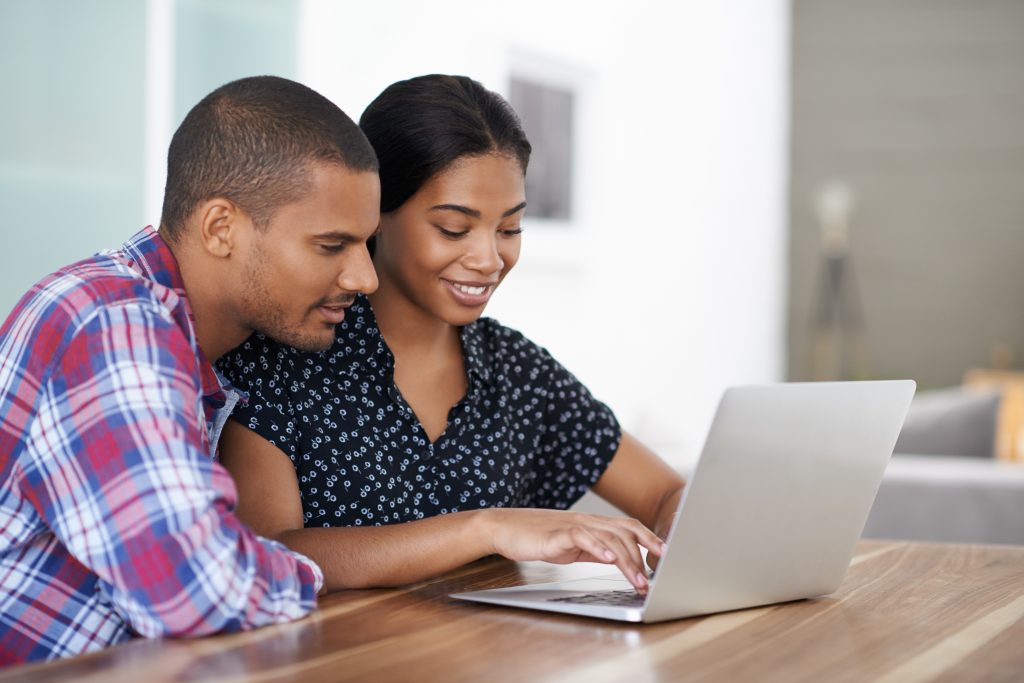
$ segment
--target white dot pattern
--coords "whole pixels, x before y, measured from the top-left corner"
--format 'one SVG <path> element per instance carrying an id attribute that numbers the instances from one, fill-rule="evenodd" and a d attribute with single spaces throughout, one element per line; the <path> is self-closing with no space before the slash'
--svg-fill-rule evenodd
<path id="1" fill-rule="evenodd" d="M 461 329 L 461 336 L 468 383 L 466 396 L 449 411 L 446 431 L 432 444 L 393 381 L 393 355 L 381 336 L 368 300 L 360 295 L 337 328 L 334 346 L 322 353 L 300 352 L 256 334 L 220 361 L 217 368 L 238 388 L 250 393 L 248 405 L 236 407 L 233 417 L 284 451 L 296 467 L 306 526 L 348 526 L 392 524 L 467 509 L 491 507 L 539 507 L 565 509 L 581 497 L 603 473 L 620 443 L 621 429 L 613 413 L 547 352 L 517 332 L 485 317 Z"/>

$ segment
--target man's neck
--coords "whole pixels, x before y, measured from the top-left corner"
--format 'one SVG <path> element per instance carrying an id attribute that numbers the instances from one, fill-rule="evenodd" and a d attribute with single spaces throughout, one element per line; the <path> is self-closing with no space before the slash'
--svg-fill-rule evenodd
<path id="1" fill-rule="evenodd" d="M 223 295 L 223 286 L 217 277 L 201 264 L 196 262 L 200 257 L 191 253 L 189 249 L 180 245 L 169 244 L 175 257 L 193 316 L 193 321 L 197 342 L 209 362 L 213 362 L 226 353 L 243 342 L 252 332 L 235 323 L 235 317 L 231 315 Z"/>

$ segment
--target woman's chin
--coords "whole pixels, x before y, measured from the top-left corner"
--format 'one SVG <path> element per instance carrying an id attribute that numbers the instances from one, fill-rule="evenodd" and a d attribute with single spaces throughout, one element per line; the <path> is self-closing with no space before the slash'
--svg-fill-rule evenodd
<path id="1" fill-rule="evenodd" d="M 470 324 L 479 319 L 483 315 L 486 305 L 481 305 L 476 307 L 458 306 L 449 306 L 445 307 L 443 314 L 439 317 L 447 323 L 451 325 L 460 327 Z"/>

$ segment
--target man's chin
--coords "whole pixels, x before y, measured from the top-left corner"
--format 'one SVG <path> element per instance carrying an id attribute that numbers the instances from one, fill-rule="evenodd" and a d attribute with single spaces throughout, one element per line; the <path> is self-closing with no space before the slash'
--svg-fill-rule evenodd
<path id="1" fill-rule="evenodd" d="M 264 334 L 280 344 L 292 347 L 304 352 L 322 352 L 329 348 L 334 340 L 334 329 L 332 325 L 320 335 L 292 330 L 284 331 L 264 331 Z"/>
<path id="2" fill-rule="evenodd" d="M 325 351 L 331 347 L 333 339 L 322 343 L 316 343 L 288 344 L 301 351 L 306 352 L 317 353 Z"/>

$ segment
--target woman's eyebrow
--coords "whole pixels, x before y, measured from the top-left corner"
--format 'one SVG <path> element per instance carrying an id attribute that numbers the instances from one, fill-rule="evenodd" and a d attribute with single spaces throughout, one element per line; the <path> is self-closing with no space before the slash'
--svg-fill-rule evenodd
<path id="1" fill-rule="evenodd" d="M 441 205 L 436 205 L 430 208 L 431 211 L 439 210 L 454 211 L 476 218 L 482 217 L 480 211 L 460 205 L 452 204 L 439 204 Z"/>
<path id="2" fill-rule="evenodd" d="M 455 211 L 474 218 L 481 218 L 481 212 L 475 209 L 460 205 L 454 204 L 441 204 L 430 207 L 430 211 L 439 210 Z M 504 212 L 501 217 L 508 217 L 522 210 L 527 206 L 525 201 L 518 205 Z"/>
<path id="3" fill-rule="evenodd" d="M 527 205 L 525 201 L 503 213 L 502 217 L 507 217 L 512 215 L 524 209 Z"/>

